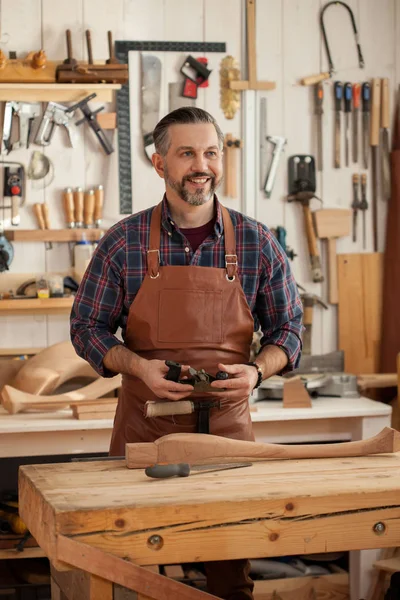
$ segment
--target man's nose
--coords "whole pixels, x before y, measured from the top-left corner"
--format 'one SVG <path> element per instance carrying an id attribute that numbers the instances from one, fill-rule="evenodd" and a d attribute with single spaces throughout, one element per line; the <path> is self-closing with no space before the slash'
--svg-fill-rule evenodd
<path id="1" fill-rule="evenodd" d="M 193 159 L 192 165 L 192 169 L 195 171 L 204 172 L 208 172 L 208 160 L 206 156 L 202 153 L 196 153 Z"/>

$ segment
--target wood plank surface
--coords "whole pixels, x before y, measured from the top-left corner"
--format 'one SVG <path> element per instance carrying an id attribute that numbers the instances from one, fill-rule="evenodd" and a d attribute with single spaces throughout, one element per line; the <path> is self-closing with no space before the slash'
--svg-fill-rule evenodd
<path id="1" fill-rule="evenodd" d="M 381 332 L 381 304 L 383 265 L 382 254 L 378 253 L 363 254 L 344 254 L 338 256 L 338 270 L 339 304 L 338 316 L 339 320 L 339 349 L 345 352 L 345 371 L 354 374 L 367 373 L 376 373 L 380 370 L 378 362 Z"/>
<path id="2" fill-rule="evenodd" d="M 256 463 L 245 469 L 192 475 L 185 479 L 151 480 L 141 470 L 129 471 L 123 461 L 98 461 L 87 463 L 24 466 L 20 470 L 20 514 L 49 557 L 55 557 L 56 534 L 69 536 L 115 555 L 128 558 L 141 565 L 247 557 L 260 557 L 290 554 L 396 546 L 400 537 L 400 454 L 356 458 L 270 461 Z M 381 520 L 386 526 L 381 536 L 374 532 L 374 525 Z"/>
<path id="3" fill-rule="evenodd" d="M 286 579 L 266 581 L 255 581 L 254 596 L 254 600 L 277 600 L 278 597 L 282 600 L 314 600 L 349 600 L 349 577 L 347 573 L 335 574 L 318 577 L 295 577 Z"/>

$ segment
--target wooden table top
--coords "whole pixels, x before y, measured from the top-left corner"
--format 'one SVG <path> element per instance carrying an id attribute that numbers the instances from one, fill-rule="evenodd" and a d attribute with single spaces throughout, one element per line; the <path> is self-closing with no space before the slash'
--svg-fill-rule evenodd
<path id="1" fill-rule="evenodd" d="M 57 533 L 69 536 L 121 557 L 126 557 L 142 565 L 247 557 L 251 558 L 281 555 L 396 546 L 400 545 L 400 453 L 356 458 L 300 460 L 273 460 L 255 463 L 248 467 L 212 473 L 192 474 L 187 478 L 160 480 L 149 479 L 142 470 L 128 470 L 122 460 L 24 466 L 20 468 L 20 514 L 50 559 L 57 559 Z"/>

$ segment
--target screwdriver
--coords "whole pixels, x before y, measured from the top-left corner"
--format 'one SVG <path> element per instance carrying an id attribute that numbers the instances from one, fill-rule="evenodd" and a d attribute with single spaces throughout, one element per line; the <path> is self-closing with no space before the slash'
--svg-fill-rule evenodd
<path id="1" fill-rule="evenodd" d="M 367 175 L 362 173 L 361 178 L 361 201 L 359 207 L 362 212 L 363 216 L 363 248 L 366 249 L 366 210 L 368 209 L 367 194 L 366 187 L 367 189 Z"/>
<path id="2" fill-rule="evenodd" d="M 323 171 L 323 139 L 322 126 L 323 104 L 323 100 L 324 94 L 322 81 L 315 85 L 315 114 L 317 117 L 317 167 L 319 171 Z"/>
<path id="3" fill-rule="evenodd" d="M 340 144 L 341 117 L 342 104 L 343 92 L 343 87 L 341 82 L 335 82 L 334 86 L 335 104 L 335 157 L 334 168 L 340 168 L 341 149 Z"/>
<path id="4" fill-rule="evenodd" d="M 353 85 L 353 162 L 356 163 L 358 162 L 358 141 L 359 137 L 358 132 L 359 110 L 360 104 L 361 86 L 358 82 Z"/>
<path id="5" fill-rule="evenodd" d="M 349 159 L 350 137 L 350 115 L 352 107 L 352 85 L 350 82 L 346 82 L 344 86 L 344 100 L 345 122 L 345 158 L 346 166 L 349 166 Z"/>
<path id="6" fill-rule="evenodd" d="M 363 131 L 362 135 L 363 141 L 363 156 L 364 168 L 367 169 L 368 168 L 369 146 L 369 139 L 370 117 L 371 91 L 369 82 L 362 83 L 362 123 Z"/>

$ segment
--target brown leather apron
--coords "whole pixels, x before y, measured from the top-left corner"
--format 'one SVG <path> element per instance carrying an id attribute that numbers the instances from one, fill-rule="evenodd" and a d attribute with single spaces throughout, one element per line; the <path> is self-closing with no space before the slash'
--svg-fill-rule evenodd
<path id="1" fill-rule="evenodd" d="M 125 341 L 126 347 L 146 359 L 172 360 L 214 374 L 218 371 L 218 363 L 233 364 L 248 362 L 253 332 L 253 319 L 238 277 L 235 237 L 232 221 L 226 208 L 222 207 L 224 230 L 226 268 L 187 266 L 160 266 L 161 203 L 152 211 L 149 247 L 147 253 L 148 271 L 129 311 Z M 110 451 L 111 455 L 124 455 L 126 442 L 151 442 L 164 435 L 172 433 L 196 431 L 196 414 L 190 415 L 144 418 L 144 406 L 147 401 L 159 400 L 138 377 L 124 375 L 115 419 Z M 191 394 L 194 400 L 207 397 L 221 400 L 222 409 L 210 409 L 210 433 L 235 439 L 254 440 L 247 396 L 235 401 L 224 401 L 223 392 L 213 394 Z"/>

